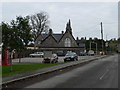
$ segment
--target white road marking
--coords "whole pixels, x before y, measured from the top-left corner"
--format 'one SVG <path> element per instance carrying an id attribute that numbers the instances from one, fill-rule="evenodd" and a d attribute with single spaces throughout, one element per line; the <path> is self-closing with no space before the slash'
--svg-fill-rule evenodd
<path id="1" fill-rule="evenodd" d="M 109 70 L 108 68 L 107 71 L 98 79 L 102 80 L 105 75 L 106 75 Z"/>

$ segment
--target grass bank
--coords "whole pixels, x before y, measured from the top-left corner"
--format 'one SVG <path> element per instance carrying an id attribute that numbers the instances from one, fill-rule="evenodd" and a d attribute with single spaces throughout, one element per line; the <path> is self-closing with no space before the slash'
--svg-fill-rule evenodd
<path id="1" fill-rule="evenodd" d="M 10 72 L 10 65 L 3 65 L 2 68 L 2 77 L 4 77 L 13 75 L 22 73 L 31 71 L 44 68 L 53 66 L 61 64 L 65 64 L 63 63 L 55 63 L 53 64 L 49 63 L 51 64 L 18 64 L 12 65 L 12 72 Z"/>

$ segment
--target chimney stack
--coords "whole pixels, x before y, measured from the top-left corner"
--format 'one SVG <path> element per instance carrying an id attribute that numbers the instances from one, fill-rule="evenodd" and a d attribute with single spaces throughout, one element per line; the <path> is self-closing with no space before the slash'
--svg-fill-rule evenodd
<path id="1" fill-rule="evenodd" d="M 62 34 L 64 34 L 64 31 L 62 31 Z"/>
<path id="2" fill-rule="evenodd" d="M 49 29 L 49 34 L 53 34 L 52 29 Z"/>
<path id="3" fill-rule="evenodd" d="M 78 36 L 76 39 L 79 40 Z"/>

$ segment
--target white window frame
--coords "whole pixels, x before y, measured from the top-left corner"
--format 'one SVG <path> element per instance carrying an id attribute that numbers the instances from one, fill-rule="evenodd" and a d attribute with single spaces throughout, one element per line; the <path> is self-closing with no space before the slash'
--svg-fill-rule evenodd
<path id="1" fill-rule="evenodd" d="M 70 38 L 66 38 L 64 42 L 65 47 L 71 47 L 71 42 Z"/>

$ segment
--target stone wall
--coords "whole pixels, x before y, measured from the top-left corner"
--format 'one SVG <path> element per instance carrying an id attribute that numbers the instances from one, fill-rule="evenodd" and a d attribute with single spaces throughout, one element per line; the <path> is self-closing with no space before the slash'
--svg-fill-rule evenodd
<path id="1" fill-rule="evenodd" d="M 78 47 L 78 46 L 74 38 L 70 33 L 71 32 L 66 32 L 62 38 L 59 43 L 59 47 L 65 47 L 65 39 L 68 38 L 71 40 L 71 47 Z"/>
<path id="2" fill-rule="evenodd" d="M 50 35 L 46 40 L 42 42 L 41 47 L 58 47 L 58 44 L 54 38 Z"/>

